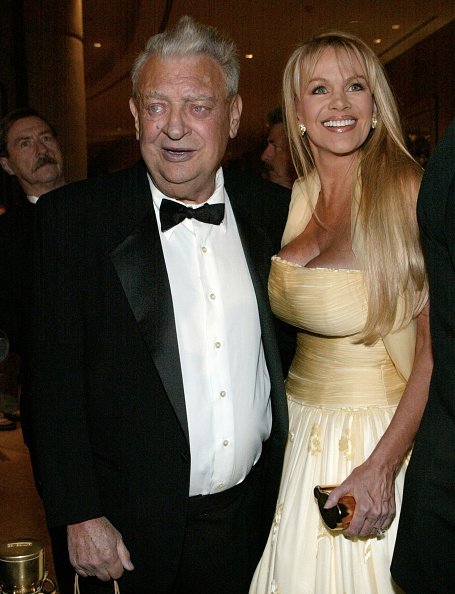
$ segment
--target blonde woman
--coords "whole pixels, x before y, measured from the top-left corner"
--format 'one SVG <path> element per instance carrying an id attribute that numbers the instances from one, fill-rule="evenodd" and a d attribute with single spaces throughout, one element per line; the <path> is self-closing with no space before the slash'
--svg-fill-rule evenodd
<path id="1" fill-rule="evenodd" d="M 297 351 L 286 382 L 290 417 L 290 430 L 277 509 L 264 554 L 254 576 L 250 592 L 261 594 L 385 594 L 397 591 L 389 570 L 394 544 L 407 459 L 426 402 L 432 362 L 428 323 L 427 286 L 414 208 L 422 172 L 405 148 L 395 101 L 378 58 L 360 39 L 345 33 L 333 32 L 319 36 L 297 48 L 285 68 L 283 91 L 286 121 L 295 167 L 300 176 L 295 185 L 280 254 L 273 259 L 269 282 L 270 299 L 276 315 L 299 328 Z M 315 485 L 339 485 L 331 494 L 325 507 L 333 507 L 341 497 L 350 494 L 357 503 L 350 525 L 341 532 L 328 530 L 321 519 L 313 492 Z"/>

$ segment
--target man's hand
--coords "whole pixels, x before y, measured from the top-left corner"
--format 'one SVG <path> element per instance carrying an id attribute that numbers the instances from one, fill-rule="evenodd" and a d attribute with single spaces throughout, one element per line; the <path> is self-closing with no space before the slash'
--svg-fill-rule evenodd
<path id="1" fill-rule="evenodd" d="M 103 581 L 120 578 L 125 569 L 130 571 L 134 569 L 129 552 L 123 542 L 121 535 L 105 517 L 102 517 L 67 526 L 69 558 L 76 572 L 82 577 L 94 576 Z"/>

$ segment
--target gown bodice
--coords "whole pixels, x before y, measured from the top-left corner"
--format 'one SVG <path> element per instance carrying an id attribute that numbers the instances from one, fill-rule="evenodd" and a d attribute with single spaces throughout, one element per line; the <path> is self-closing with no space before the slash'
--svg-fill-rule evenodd
<path id="1" fill-rule="evenodd" d="M 340 532 L 330 531 L 323 525 L 313 493 L 315 485 L 338 485 L 369 457 L 388 428 L 405 385 L 390 356 L 387 346 L 388 337 L 368 346 L 359 341 L 366 319 L 368 302 L 363 272 L 358 270 L 307 268 L 273 257 L 269 278 L 270 303 L 276 315 L 299 329 L 297 348 L 286 382 L 289 414 L 289 433 L 276 512 L 265 551 L 255 573 L 249 594 L 341 594 L 397 594 L 389 570 L 399 517 L 400 501 L 403 490 L 406 462 L 398 470 L 395 481 L 397 516 L 382 538 L 347 538 Z"/>
<path id="2" fill-rule="evenodd" d="M 319 268 L 308 268 L 284 260 L 276 256 L 272 260 L 269 282 L 269 293 L 272 309 L 279 318 L 299 328 L 297 340 L 297 350 L 286 381 L 286 389 L 289 398 L 302 399 L 308 403 L 330 406 L 351 407 L 395 405 L 399 401 L 405 385 L 397 371 L 381 339 L 369 347 L 357 341 L 364 326 L 367 313 L 367 299 L 363 272 L 358 270 Z"/>

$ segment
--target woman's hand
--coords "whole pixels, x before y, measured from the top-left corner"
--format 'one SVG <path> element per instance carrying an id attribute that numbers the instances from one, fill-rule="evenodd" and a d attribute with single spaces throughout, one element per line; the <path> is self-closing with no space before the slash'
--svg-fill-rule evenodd
<path id="1" fill-rule="evenodd" d="M 389 426 L 369 458 L 362 464 L 354 469 L 344 482 L 332 491 L 325 505 L 326 508 L 333 507 L 344 494 L 351 494 L 356 499 L 356 508 L 349 527 L 344 530 L 345 536 L 361 536 L 378 535 L 390 526 L 396 512 L 394 488 L 394 479 L 404 457 L 411 447 L 421 419 L 428 397 L 428 390 L 433 363 L 429 325 L 429 305 L 427 304 L 417 317 L 417 332 L 414 364 L 404 392 Z"/>
<path id="2" fill-rule="evenodd" d="M 355 510 L 349 526 L 342 532 L 347 536 L 380 536 L 384 530 L 390 526 L 396 511 L 394 489 L 394 472 L 390 469 L 382 468 L 370 458 L 361 465 L 353 470 L 346 480 L 330 493 L 324 508 L 333 508 L 344 495 L 352 495 L 356 502 Z"/>

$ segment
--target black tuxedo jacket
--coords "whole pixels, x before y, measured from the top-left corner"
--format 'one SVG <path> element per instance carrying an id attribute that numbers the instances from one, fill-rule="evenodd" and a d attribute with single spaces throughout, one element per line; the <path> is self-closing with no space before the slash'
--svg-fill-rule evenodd
<path id="1" fill-rule="evenodd" d="M 177 569 L 184 534 L 190 470 L 190 454 L 185 403 L 171 294 L 144 163 L 130 169 L 102 178 L 68 185 L 40 199 L 38 206 L 38 240 L 36 244 L 32 420 L 35 439 L 34 450 L 42 480 L 43 495 L 49 526 L 65 525 L 105 515 L 122 534 L 137 569 L 125 578 L 163 590 Z M 287 213 L 289 193 L 280 187 L 257 178 L 225 174 L 225 185 L 232 203 L 257 298 L 265 353 L 271 379 L 272 431 L 264 452 L 268 473 L 263 489 L 264 535 L 271 521 L 278 487 L 287 428 L 287 409 L 274 320 L 268 305 L 267 282 L 271 255 L 277 252 Z"/>
<path id="2" fill-rule="evenodd" d="M 434 358 L 434 367 L 430 387 L 429 399 L 416 438 L 412 456 L 406 476 L 404 496 L 397 541 L 392 566 L 392 574 L 400 586 L 410 593 L 439 593 L 452 591 L 455 580 L 455 119 L 434 152 L 427 166 L 418 199 L 418 216 L 430 288 L 430 321 Z"/>

